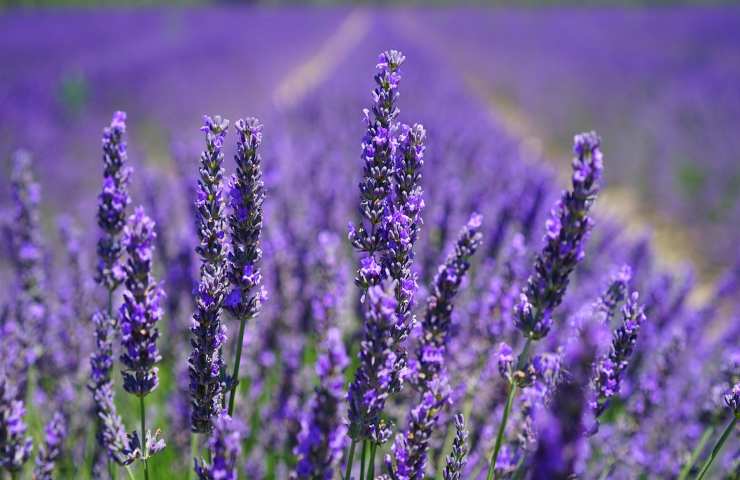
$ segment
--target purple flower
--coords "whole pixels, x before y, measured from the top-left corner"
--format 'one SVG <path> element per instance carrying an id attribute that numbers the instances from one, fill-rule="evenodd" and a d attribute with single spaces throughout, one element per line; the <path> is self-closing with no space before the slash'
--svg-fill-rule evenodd
<path id="1" fill-rule="evenodd" d="M 32 438 L 26 435 L 27 427 L 23 417 L 25 416 L 25 408 L 23 402 L 17 399 L 16 389 L 10 385 L 3 372 L 0 372 L 0 440 L 0 467 L 12 472 L 19 472 L 30 456 L 33 446 Z"/>
<path id="2" fill-rule="evenodd" d="M 348 391 L 349 414 L 349 435 L 355 441 L 368 438 L 379 444 L 385 443 L 390 435 L 390 427 L 380 418 L 390 391 L 396 360 L 395 348 L 392 330 L 396 323 L 396 314 L 397 302 L 391 294 L 378 285 L 371 287 L 368 291 L 369 304 L 366 309 L 363 338 L 360 353 L 360 364 Z"/>
<path id="3" fill-rule="evenodd" d="M 157 324 L 162 315 L 161 302 L 165 293 L 152 277 L 152 254 L 156 235 L 154 222 L 146 215 L 142 207 L 138 207 L 130 218 L 124 230 L 122 243 L 128 254 L 123 302 L 119 310 L 119 321 L 121 333 L 122 352 L 120 358 L 123 364 L 123 386 L 127 392 L 143 397 L 155 389 L 158 383 L 158 369 L 155 365 L 161 360 L 156 343 L 159 336 Z"/>
<path id="4" fill-rule="evenodd" d="M 736 383 L 728 393 L 724 397 L 725 404 L 737 418 L 740 413 L 740 383 Z"/>
<path id="5" fill-rule="evenodd" d="M 223 160 L 222 145 L 228 126 L 228 121 L 219 117 L 205 117 L 204 126 L 201 130 L 205 132 L 206 146 L 200 157 L 198 191 L 195 203 L 197 229 L 199 241 L 196 251 L 201 258 L 199 283 L 194 298 L 195 310 L 190 331 L 192 349 L 189 359 L 190 394 L 192 403 L 191 426 L 193 432 L 206 433 L 210 431 L 212 419 L 220 412 L 223 398 L 223 384 L 221 373 L 224 367 L 222 348 L 226 338 L 225 330 L 221 322 L 221 313 L 227 286 L 226 269 L 226 248 L 224 238 L 225 228 L 223 190 Z M 239 302 L 237 298 L 227 301 L 235 304 Z M 235 296 L 240 292 L 234 291 Z"/>
<path id="6" fill-rule="evenodd" d="M 342 341 L 340 331 L 336 328 L 331 328 L 327 333 L 321 348 L 321 353 L 317 361 L 316 370 L 319 379 L 319 383 L 301 422 L 301 430 L 298 436 L 298 444 L 295 449 L 298 462 L 291 477 L 295 479 L 314 479 L 331 480 L 345 446 L 347 429 L 341 420 L 340 409 L 344 395 L 344 371 L 349 362 Z"/>
<path id="7" fill-rule="evenodd" d="M 225 413 L 221 413 L 213 420 L 213 429 L 208 442 L 211 458 L 210 464 L 204 460 L 195 460 L 195 471 L 200 480 L 237 480 L 237 465 L 241 451 L 241 440 L 240 425 Z"/>
<path id="8" fill-rule="evenodd" d="M 603 166 L 599 138 L 593 131 L 575 136 L 572 183 L 572 190 L 564 192 L 551 213 L 546 225 L 545 247 L 535 261 L 534 272 L 529 278 L 514 309 L 516 325 L 528 339 L 537 340 L 547 335 L 552 325 L 552 312 L 561 302 L 569 281 L 569 275 L 584 255 L 585 244 L 593 223 L 588 215 L 599 189 L 598 183 Z"/>
<path id="9" fill-rule="evenodd" d="M 34 479 L 41 480 L 52 480 L 55 464 L 62 452 L 62 445 L 67 433 L 66 418 L 59 412 L 55 412 L 51 421 L 47 424 L 44 430 L 44 441 L 37 456 L 34 471 Z"/>
<path id="10" fill-rule="evenodd" d="M 262 256 L 260 241 L 263 220 L 264 184 L 262 178 L 260 148 L 262 140 L 262 124 L 255 118 L 239 119 L 235 125 L 238 134 L 236 159 L 237 172 L 231 179 L 229 186 L 229 204 L 232 214 L 228 217 L 231 245 L 231 249 L 228 254 L 228 277 L 232 287 L 226 306 L 237 319 L 252 318 L 258 313 L 263 295 L 260 286 L 262 278 L 259 266 Z"/>
<path id="11" fill-rule="evenodd" d="M 443 472 L 443 480 L 460 480 L 462 477 L 462 473 L 466 463 L 468 451 L 468 432 L 465 426 L 463 414 L 457 414 L 455 417 L 455 423 L 456 433 L 450 454 L 447 458 L 445 468 Z"/>
<path id="12" fill-rule="evenodd" d="M 638 302 L 638 292 L 632 292 L 622 309 L 622 324 L 614 333 L 609 353 L 599 360 L 595 368 L 595 377 L 592 382 L 595 396 L 592 406 L 596 417 L 600 416 L 608 406 L 609 399 L 619 393 L 621 377 L 628 364 L 634 350 L 640 326 L 645 320 L 643 308 Z"/>
<path id="13" fill-rule="evenodd" d="M 99 259 L 97 270 L 97 281 L 103 285 L 110 291 L 114 291 L 124 279 L 124 274 L 121 256 L 123 248 L 120 242 L 120 236 L 126 222 L 126 208 L 131 201 L 127 189 L 131 173 L 130 168 L 126 166 L 127 157 L 126 146 L 123 136 L 126 130 L 126 113 L 118 111 L 114 113 L 110 126 L 104 130 L 102 139 L 103 157 L 103 187 L 98 199 L 97 221 L 101 231 L 101 236 L 98 242 L 97 250 Z"/>

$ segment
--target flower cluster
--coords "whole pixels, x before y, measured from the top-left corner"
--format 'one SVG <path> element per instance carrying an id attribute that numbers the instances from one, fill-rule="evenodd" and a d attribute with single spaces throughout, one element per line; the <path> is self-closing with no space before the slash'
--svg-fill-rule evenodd
<path id="1" fill-rule="evenodd" d="M 67 421 L 61 413 L 57 412 L 53 416 L 51 420 L 46 426 L 44 430 L 44 442 L 41 447 L 37 456 L 34 471 L 34 479 L 41 480 L 52 480 L 54 467 L 62 452 L 62 445 L 67 433 Z"/>
<path id="2" fill-rule="evenodd" d="M 97 280 L 110 291 L 115 290 L 117 286 L 124 281 L 125 275 L 121 258 L 123 248 L 120 242 L 120 237 L 126 222 L 126 208 L 130 202 L 130 197 L 127 189 L 131 172 L 130 168 L 126 166 L 127 156 L 126 144 L 123 137 L 126 130 L 126 116 L 125 112 L 117 111 L 113 116 L 110 126 L 104 130 L 102 141 L 104 170 L 103 175 L 103 187 L 98 199 L 97 221 L 102 233 L 97 246 L 99 261 L 97 269 Z"/>
<path id="3" fill-rule="evenodd" d="M 614 333 L 609 353 L 599 360 L 595 368 L 595 377 L 592 382 L 596 397 L 592 402 L 592 407 L 597 417 L 601 415 L 608 406 L 609 399 L 619 393 L 622 374 L 627 367 L 630 358 L 634 350 L 640 326 L 646 320 L 643 308 L 638 302 L 638 292 L 632 292 L 622 309 L 622 324 Z"/>
<path id="4" fill-rule="evenodd" d="M 25 409 L 23 402 L 17 399 L 17 391 L 8 381 L 3 372 L 0 372 L 0 440 L 0 467 L 11 472 L 17 472 L 21 470 L 31 454 L 33 446 L 33 442 L 30 436 L 27 436 L 27 427 L 24 419 Z"/>
<path id="5" fill-rule="evenodd" d="M 214 419 L 212 432 L 208 442 L 211 458 L 210 462 L 195 459 L 195 471 L 200 480 L 236 480 L 238 460 L 241 452 L 241 437 L 240 428 L 236 421 L 223 412 Z"/>
<path id="6" fill-rule="evenodd" d="M 456 432 L 452 447 L 451 453 L 447 458 L 445 468 L 443 472 L 443 480 L 460 480 L 464 469 L 468 452 L 468 432 L 465 426 L 464 418 L 462 414 L 455 415 L 455 424 Z"/>
<path id="7" fill-rule="evenodd" d="M 349 388 L 348 396 L 349 412 L 349 436 L 354 440 L 369 438 L 377 444 L 385 443 L 391 434 L 391 428 L 381 417 L 391 386 L 396 361 L 395 346 L 391 332 L 396 322 L 396 313 L 397 303 L 393 295 L 379 284 L 368 289 L 368 304 L 365 317 L 363 336 L 360 352 L 360 363 L 354 379 Z"/>
<path id="8" fill-rule="evenodd" d="M 162 315 L 161 302 L 165 293 L 152 277 L 152 255 L 154 247 L 153 243 L 156 235 L 154 222 L 146 215 L 142 207 L 138 207 L 124 229 L 122 243 L 128 255 L 128 260 L 125 267 L 126 273 L 124 300 L 119 311 L 119 318 L 122 346 L 121 361 L 123 365 L 123 387 L 129 393 L 142 397 L 153 391 L 158 383 L 158 369 L 155 365 L 160 362 L 161 356 L 158 351 L 157 342 L 159 335 L 157 324 Z"/>
<path id="9" fill-rule="evenodd" d="M 223 187 L 223 145 L 229 122 L 218 117 L 205 117 L 202 130 L 205 134 L 206 146 L 200 157 L 199 178 L 195 202 L 196 218 L 199 241 L 196 251 L 201 258 L 200 279 L 195 295 L 195 309 L 191 329 L 192 351 L 189 358 L 190 393 L 192 406 L 191 425 L 193 432 L 206 433 L 211 430 L 211 422 L 221 409 L 223 392 L 222 373 L 224 366 L 222 347 L 226 339 L 226 333 L 221 321 L 221 312 L 226 290 L 226 275 L 225 260 L 226 256 Z"/>
<path id="10" fill-rule="evenodd" d="M 545 247 L 536 260 L 533 273 L 521 293 L 519 301 L 515 307 L 515 324 L 527 338 L 536 340 L 546 336 L 552 325 L 552 312 L 561 302 L 569 281 L 569 276 L 579 261 L 583 259 L 586 240 L 594 223 L 588 214 L 598 192 L 603 163 L 599 137 L 593 132 L 576 135 L 574 143 L 572 190 L 564 192 L 546 223 Z"/>
<path id="11" fill-rule="evenodd" d="M 349 362 L 342 340 L 340 332 L 337 328 L 331 328 L 326 334 L 316 366 L 316 371 L 319 381 L 305 415 L 301 422 L 301 430 L 297 439 L 298 443 L 295 450 L 298 461 L 291 478 L 298 479 L 311 479 L 332 480 L 346 442 L 347 427 L 341 422 L 340 409 L 344 396 L 344 372 Z"/>

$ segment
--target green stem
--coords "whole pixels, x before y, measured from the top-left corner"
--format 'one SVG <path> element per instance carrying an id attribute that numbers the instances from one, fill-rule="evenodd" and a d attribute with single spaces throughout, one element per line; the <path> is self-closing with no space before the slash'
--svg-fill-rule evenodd
<path id="1" fill-rule="evenodd" d="M 517 384 L 512 381 L 502 417 L 497 435 L 493 453 L 492 453 L 489 467 L 487 475 L 487 480 L 493 480 L 498 455 L 503 442 L 504 434 L 509 415 L 513 404 L 513 400 L 516 394 L 517 388 Z"/>
<path id="2" fill-rule="evenodd" d="M 244 315 L 240 320 L 240 324 L 239 335 L 237 339 L 235 364 L 232 377 L 233 387 L 231 388 L 229 401 L 228 412 L 229 416 L 233 415 L 236 393 L 238 386 L 238 378 L 240 366 L 242 352 L 244 332 L 247 319 Z"/>
<path id="3" fill-rule="evenodd" d="M 678 478 L 678 480 L 684 480 L 688 478 L 688 476 L 696 461 L 699 457 L 704 449 L 706 444 L 713 434 L 715 430 L 714 426 L 710 425 L 704 431 L 697 445 L 692 452 L 686 464 L 682 469 Z"/>
<path id="4" fill-rule="evenodd" d="M 512 381 L 510 387 L 502 419 L 499 428 L 493 452 L 491 458 L 487 475 L 487 480 L 493 480 L 495 475 L 495 468 L 499 452 L 503 442 L 505 430 L 513 403 L 517 390 L 517 384 Z M 518 357 L 516 369 L 521 370 L 526 363 L 532 342 L 532 338 L 527 338 L 521 352 Z"/>
<path id="5" fill-rule="evenodd" d="M 727 426 L 711 452 L 709 457 L 704 464 L 696 479 L 697 480 L 702 480 L 710 468 L 715 459 L 719 454 L 730 434 L 736 425 L 739 415 L 735 414 L 733 418 Z"/>
<path id="6" fill-rule="evenodd" d="M 125 468 L 128 474 L 128 476 L 129 480 L 135 480 L 135 478 L 129 465 L 128 464 Z"/>
<path id="7" fill-rule="evenodd" d="M 116 480 L 117 474 L 116 470 L 114 463 L 110 460 L 112 459 L 108 458 L 107 463 L 109 473 L 110 477 L 112 480 Z"/>
<path id="8" fill-rule="evenodd" d="M 345 471 L 344 480 L 350 480 L 350 478 L 354 457 L 356 445 L 357 444 L 356 440 L 352 439 L 347 457 L 347 461 Z"/>
<path id="9" fill-rule="evenodd" d="M 142 395 L 138 398 L 140 398 L 140 407 L 141 429 L 141 438 L 143 455 L 144 465 L 144 476 L 145 480 L 149 480 L 148 459 L 148 454 L 146 442 L 146 422 L 145 407 L 144 396 Z"/>
<path id="10" fill-rule="evenodd" d="M 367 456 L 367 440 L 363 440 L 361 456 L 360 480 L 364 480 L 365 478 L 366 454 Z"/>
<path id="11" fill-rule="evenodd" d="M 192 475 L 194 468 L 194 461 L 198 459 L 198 450 L 197 433 L 191 433 L 190 441 L 191 445 L 191 458 L 190 465 L 187 471 L 188 472 L 187 477 L 188 480 L 192 479 Z"/>
<path id="12" fill-rule="evenodd" d="M 377 444 L 374 442 L 372 442 L 370 452 L 370 463 L 368 467 L 368 471 L 367 478 L 369 480 L 373 480 L 374 478 L 374 467 Z"/>

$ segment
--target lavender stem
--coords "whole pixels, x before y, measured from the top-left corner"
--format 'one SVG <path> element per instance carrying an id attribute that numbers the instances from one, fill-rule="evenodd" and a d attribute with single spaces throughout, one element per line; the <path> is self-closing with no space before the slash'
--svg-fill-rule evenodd
<path id="1" fill-rule="evenodd" d="M 241 316 L 239 334 L 237 338 L 236 352 L 233 373 L 232 377 L 235 381 L 230 393 L 228 411 L 229 416 L 233 415 L 236 393 L 239 385 L 236 381 L 239 377 L 239 373 L 240 365 L 246 321 L 246 317 Z"/>
<path id="2" fill-rule="evenodd" d="M 685 480 L 688 476 L 695 463 L 703 450 L 706 444 L 714 433 L 715 428 L 712 424 L 706 428 L 701 437 L 697 445 L 690 455 L 689 459 L 686 464 L 682 469 L 678 478 L 678 480 Z"/>
<path id="3" fill-rule="evenodd" d="M 360 480 L 364 480 L 365 478 L 366 454 L 367 456 L 367 440 L 363 440 L 361 456 L 361 457 Z"/>
<path id="4" fill-rule="evenodd" d="M 497 435 L 494 450 L 492 454 L 490 464 L 487 475 L 487 480 L 493 480 L 494 476 L 495 468 L 499 452 L 503 442 L 505 428 L 508 420 L 509 414 L 513 404 L 513 400 L 516 394 L 517 388 L 517 384 L 512 381 L 510 388 L 502 418 Z"/>
<path id="5" fill-rule="evenodd" d="M 740 415 L 736 414 L 734 416 L 723 432 L 721 436 L 715 445 L 709 457 L 704 464 L 696 479 L 697 480 L 702 480 L 710 468 L 715 459 L 719 454 L 731 432 L 732 432 Z"/>
<path id="6" fill-rule="evenodd" d="M 352 438 L 347 457 L 347 462 L 345 470 L 344 480 L 350 480 L 351 472 L 357 441 Z"/>
<path id="7" fill-rule="evenodd" d="M 367 476 L 368 480 L 373 480 L 374 478 L 374 472 L 375 460 L 377 444 L 378 443 L 372 442 L 371 446 L 370 455 L 370 463 L 368 468 L 368 472 Z"/>
<path id="8" fill-rule="evenodd" d="M 149 480 L 148 463 L 148 458 L 146 434 L 146 421 L 144 395 L 139 395 L 140 403 L 141 432 L 144 466 L 144 472 L 145 480 Z"/>

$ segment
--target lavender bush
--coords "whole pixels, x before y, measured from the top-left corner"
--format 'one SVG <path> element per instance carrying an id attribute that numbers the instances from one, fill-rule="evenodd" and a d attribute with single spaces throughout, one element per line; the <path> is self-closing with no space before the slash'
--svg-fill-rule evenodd
<path id="1" fill-rule="evenodd" d="M 18 478 L 388 479 L 626 478 L 732 478 L 740 466 L 737 430 L 740 372 L 740 264 L 732 266 L 700 302 L 692 273 L 661 267 L 647 239 L 629 235 L 625 226 L 594 209 L 603 179 L 610 177 L 609 142 L 592 132 L 575 135 L 569 187 L 560 193 L 553 176 L 461 89 L 465 72 L 441 69 L 434 56 L 380 20 L 371 34 L 302 100 L 262 118 L 245 117 L 231 124 L 222 116 L 204 117 L 200 157 L 186 143 L 172 149 L 176 167 L 142 166 L 144 136 L 137 118 L 117 111 L 103 133 L 103 181 L 96 210 L 76 219 L 93 233 L 77 237 L 65 216 L 61 241 L 47 229 L 58 209 L 40 199 L 50 179 L 23 154 L 16 158 L 4 224 L 0 276 L 8 286 L 0 295 L 0 474 Z M 377 62 L 370 102 L 351 93 L 366 82 L 382 37 L 404 45 L 404 51 L 382 51 Z M 173 135 L 198 139 L 197 125 L 173 125 Z M 401 107 L 424 124 L 401 122 Z"/>

